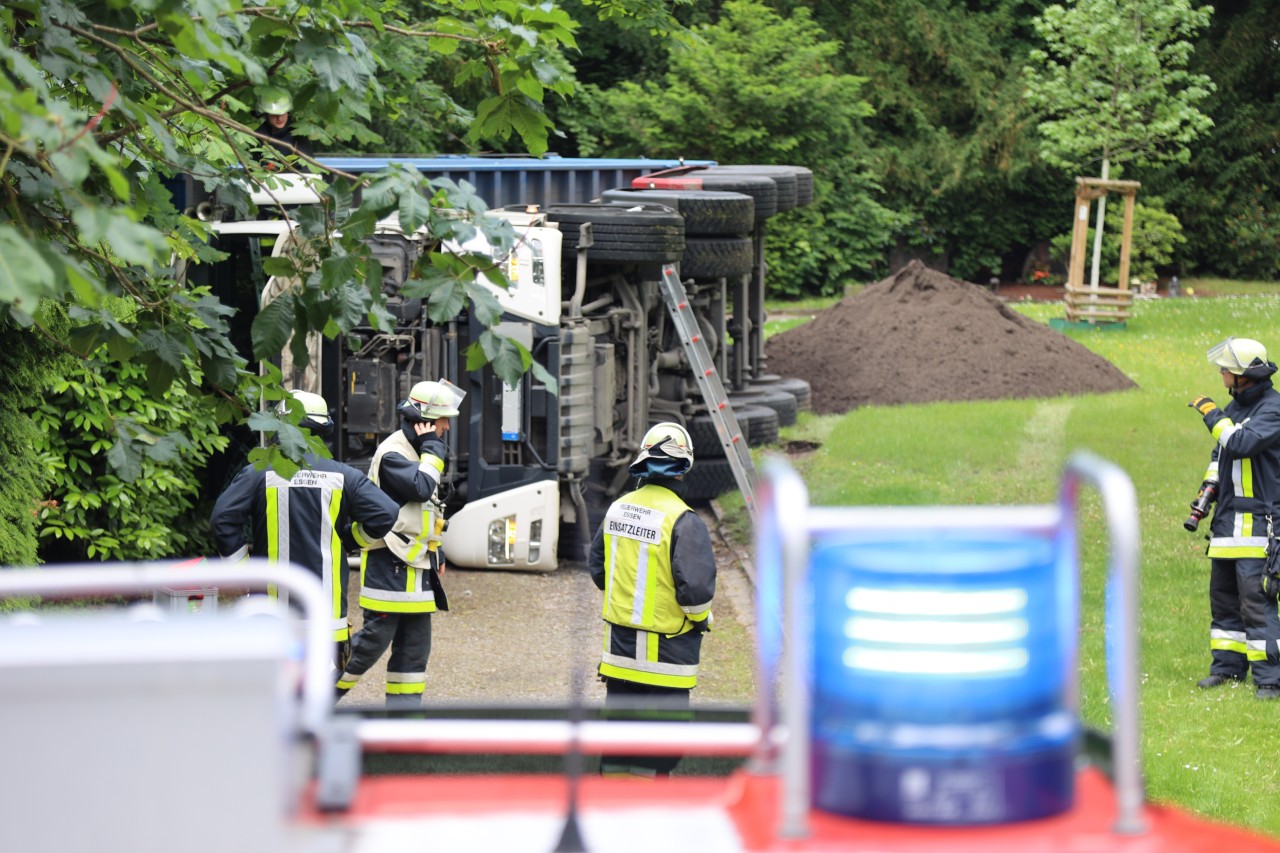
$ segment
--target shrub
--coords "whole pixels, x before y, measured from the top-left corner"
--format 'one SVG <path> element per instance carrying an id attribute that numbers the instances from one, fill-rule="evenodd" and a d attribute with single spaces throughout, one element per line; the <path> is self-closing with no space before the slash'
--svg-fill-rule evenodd
<path id="1" fill-rule="evenodd" d="M 150 389 L 143 366 L 90 360 L 70 364 L 65 376 L 53 381 L 33 416 L 41 431 L 33 445 L 52 482 L 48 497 L 58 503 L 41 511 L 41 553 L 47 561 L 155 559 L 192 553 L 202 548 L 208 521 L 195 515 L 203 466 L 214 453 L 225 448 L 229 439 L 220 433 L 212 403 L 191 395 L 180 382 L 157 394 Z"/>
<path id="2" fill-rule="evenodd" d="M 38 455 L 30 451 L 40 443 L 40 428 L 30 414 L 31 405 L 52 377 L 57 354 L 52 344 L 30 329 L 19 328 L 10 319 L 2 318 L 0 324 L 5 344 L 0 349 L 0 469 L 5 473 L 0 479 L 0 565 L 29 566 L 38 562 L 37 533 L 39 503 L 46 491 L 48 478 L 45 467 Z"/>

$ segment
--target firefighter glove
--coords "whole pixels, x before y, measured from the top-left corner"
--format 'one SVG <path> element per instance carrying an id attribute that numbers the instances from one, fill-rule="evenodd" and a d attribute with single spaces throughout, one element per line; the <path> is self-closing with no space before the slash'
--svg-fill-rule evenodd
<path id="1" fill-rule="evenodd" d="M 1206 396 L 1199 396 L 1187 405 L 1197 410 L 1203 416 L 1207 416 L 1218 407 L 1212 399 Z"/>
<path id="2" fill-rule="evenodd" d="M 448 456 L 448 451 L 445 442 L 438 436 L 433 433 L 426 433 L 419 446 L 419 453 L 422 455 L 430 455 L 442 460 L 446 460 Z"/>

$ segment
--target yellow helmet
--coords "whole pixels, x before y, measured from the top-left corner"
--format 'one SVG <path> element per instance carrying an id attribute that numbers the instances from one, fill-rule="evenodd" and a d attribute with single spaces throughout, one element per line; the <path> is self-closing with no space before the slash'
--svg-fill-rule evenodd
<path id="1" fill-rule="evenodd" d="M 302 404 L 305 413 L 300 425 L 322 435 L 326 434 L 333 428 L 333 420 L 330 415 L 328 405 L 324 398 L 317 394 L 298 389 L 294 389 L 289 392 L 290 396 Z M 280 406 L 281 413 L 285 411 L 286 406 L 283 400 Z"/>
<path id="2" fill-rule="evenodd" d="M 1206 355 L 1209 362 L 1235 375 L 1258 379 L 1264 379 L 1276 371 L 1276 367 L 1268 361 L 1266 349 L 1260 342 L 1250 339 L 1229 337 L 1208 350 Z"/>
<path id="3" fill-rule="evenodd" d="M 424 381 L 416 383 L 412 388 L 408 397 L 398 406 L 398 410 L 405 419 L 412 421 L 431 421 L 441 418 L 458 417 L 460 406 L 467 393 L 443 378 L 437 381 Z"/>
<path id="4" fill-rule="evenodd" d="M 658 475 L 663 476 L 680 476 L 692 469 L 694 458 L 691 437 L 684 426 L 673 422 L 663 422 L 651 427 L 642 439 L 640 452 L 628 468 L 632 474 L 638 476 Z"/>
<path id="5" fill-rule="evenodd" d="M 292 100 L 288 91 L 276 86 L 266 86 L 259 89 L 258 108 L 259 112 L 268 115 L 277 115 L 289 113 L 292 108 Z"/>

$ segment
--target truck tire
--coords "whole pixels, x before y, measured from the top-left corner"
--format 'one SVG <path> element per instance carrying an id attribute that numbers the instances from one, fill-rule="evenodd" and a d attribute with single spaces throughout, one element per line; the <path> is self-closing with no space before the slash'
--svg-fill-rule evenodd
<path id="1" fill-rule="evenodd" d="M 812 393 L 810 382 L 797 377 L 781 377 L 775 374 L 763 374 L 751 380 L 752 385 L 772 386 L 791 393 L 796 399 L 799 411 L 807 411 L 811 409 Z"/>
<path id="2" fill-rule="evenodd" d="M 779 435 L 779 420 L 777 412 L 766 406 L 747 403 L 734 403 L 733 410 L 740 426 L 747 438 L 749 447 L 759 447 L 777 443 Z"/>
<path id="3" fill-rule="evenodd" d="M 755 257 L 753 241 L 750 237 L 728 237 L 690 236 L 685 238 L 684 254 L 680 266 L 681 277 L 699 280 L 712 280 L 720 278 L 732 278 L 752 273 Z"/>
<path id="4" fill-rule="evenodd" d="M 604 192 L 601 197 L 603 201 L 620 204 L 657 203 L 671 207 L 680 213 L 685 222 L 685 235 L 745 235 L 752 231 L 755 219 L 753 198 L 742 193 L 704 190 L 660 190 L 611 189 Z"/>
<path id="5" fill-rule="evenodd" d="M 762 221 L 778 213 L 778 185 L 767 176 L 750 174 L 713 173 L 707 169 L 698 169 L 683 175 L 661 178 L 650 176 L 634 179 L 632 189 L 693 190 L 731 192 L 749 195 L 753 200 L 755 222 Z"/>
<path id="6" fill-rule="evenodd" d="M 591 222 L 593 244 L 587 251 L 588 260 L 623 263 L 669 263 L 679 261 L 684 253 L 684 223 L 679 213 L 663 205 L 647 204 L 626 207 L 608 204 L 570 204 L 547 207 L 547 220 L 561 224 L 563 256 L 572 259 L 576 254 L 580 237 L 578 225 Z M 561 267 L 566 270 L 572 269 L 572 263 Z"/>
<path id="7" fill-rule="evenodd" d="M 796 422 L 798 409 L 796 398 L 789 393 L 780 389 L 773 390 L 766 386 L 757 386 L 748 384 L 747 390 L 730 392 L 731 401 L 763 405 L 774 410 L 778 414 L 779 426 L 789 426 Z"/>
<path id="8" fill-rule="evenodd" d="M 689 418 L 686 423 L 693 445 L 695 464 L 705 458 L 725 457 L 725 453 L 713 418 L 709 413 Z M 747 432 L 743 429 L 743 440 L 747 439 Z"/>
<path id="9" fill-rule="evenodd" d="M 704 502 L 736 489 L 737 485 L 732 466 L 729 460 L 724 458 L 711 458 L 703 460 L 695 459 L 694 467 L 683 477 L 686 488 L 684 497 L 689 503 Z"/>
<path id="10" fill-rule="evenodd" d="M 740 166 L 728 165 L 709 167 L 708 171 L 714 174 L 721 174 L 741 176 L 764 176 L 774 181 L 777 187 L 777 212 L 783 212 L 797 206 L 798 193 L 796 176 L 786 167 L 754 166 Z"/>

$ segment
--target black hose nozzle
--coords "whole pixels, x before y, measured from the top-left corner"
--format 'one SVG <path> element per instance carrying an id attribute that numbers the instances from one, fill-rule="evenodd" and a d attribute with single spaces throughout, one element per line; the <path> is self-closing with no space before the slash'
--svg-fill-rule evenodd
<path id="1" fill-rule="evenodd" d="M 1216 498 L 1217 486 L 1217 481 L 1207 480 L 1203 482 L 1197 497 L 1190 504 L 1191 511 L 1188 517 L 1183 523 L 1185 529 L 1192 532 L 1196 531 L 1200 522 L 1208 513 Z"/>

